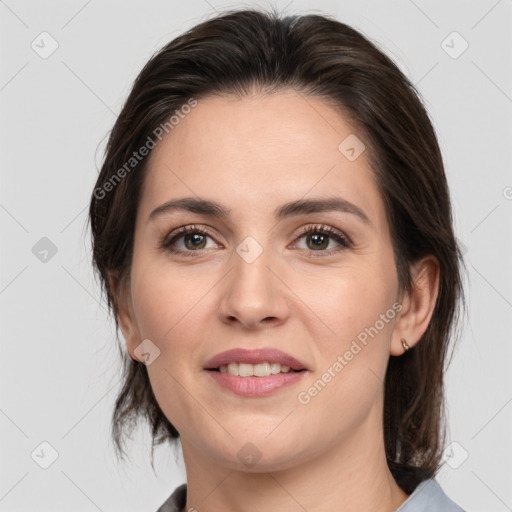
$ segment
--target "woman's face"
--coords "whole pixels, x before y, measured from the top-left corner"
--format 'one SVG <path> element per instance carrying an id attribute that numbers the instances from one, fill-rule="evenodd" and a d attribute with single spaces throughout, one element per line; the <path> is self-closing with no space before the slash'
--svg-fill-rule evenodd
<path id="1" fill-rule="evenodd" d="M 222 97 L 203 99 L 163 139 L 151 153 L 137 216 L 130 286 L 131 302 L 121 322 L 131 356 L 140 359 L 143 352 L 150 354 L 147 368 L 154 393 L 162 411 L 181 434 L 184 452 L 200 454 L 227 467 L 256 471 L 267 471 L 290 467 L 339 446 L 349 446 L 362 431 L 381 441 L 384 374 L 390 354 L 401 353 L 397 328 L 400 308 L 398 283 L 389 228 L 383 202 L 373 179 L 366 152 L 349 124 L 323 100 L 289 91 L 240 99 Z M 256 383 L 256 394 L 249 395 L 220 384 L 219 376 L 235 384 L 242 379 L 263 379 L 267 382 L 283 382 L 283 375 L 266 377 L 235 377 L 205 369 L 207 361 L 223 351 L 234 349 L 279 349 L 303 363 L 306 370 L 294 375 L 288 384 L 268 392 Z M 159 206 L 181 198 L 218 203 L 226 212 L 226 216 L 165 207 L 151 215 Z M 339 208 L 316 212 L 312 201 L 339 200 Z M 194 232 L 173 238 L 177 229 L 191 225 Z"/>

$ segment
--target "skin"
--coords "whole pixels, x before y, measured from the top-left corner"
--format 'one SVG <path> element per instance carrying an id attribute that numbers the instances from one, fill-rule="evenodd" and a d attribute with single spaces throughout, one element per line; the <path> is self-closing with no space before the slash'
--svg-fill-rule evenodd
<path id="1" fill-rule="evenodd" d="M 399 291 L 388 221 L 365 151 L 351 162 L 337 148 L 348 135 L 357 133 L 339 113 L 321 99 L 286 90 L 272 95 L 253 94 L 243 99 L 225 96 L 204 98 L 152 151 L 137 215 L 131 276 L 125 292 L 119 292 L 118 317 L 131 357 L 143 339 L 150 339 L 161 353 L 147 368 L 156 399 L 165 415 L 180 433 L 188 484 L 186 511 L 191 507 L 200 512 L 273 510 L 318 512 L 326 510 L 392 512 L 409 497 L 396 484 L 386 464 L 382 425 L 384 380 L 388 358 L 403 354 L 402 337 L 412 347 L 428 327 L 438 293 L 439 273 L 437 261 L 430 255 L 411 267 L 414 285 L 411 295 Z M 242 397 L 218 386 L 203 368 L 204 363 L 219 352 L 236 347 L 277 347 L 305 363 L 309 370 L 299 382 L 264 397 Z M 346 352 L 357 335 L 374 324 L 395 302 L 403 306 L 395 315 L 308 404 L 299 403 L 297 393 L 309 389 Z M 291 200 L 333 197 L 344 198 L 364 210 L 371 224 L 347 212 L 308 213 L 275 222 L 274 209 Z M 199 197 L 215 201 L 232 210 L 227 220 L 175 209 L 148 221 L 149 213 L 167 201 L 184 197 Z M 172 253 L 160 247 L 159 242 L 178 227 L 192 225 L 208 228 L 213 236 L 197 241 L 176 240 L 175 246 L 192 257 Z M 333 253 L 341 244 L 331 237 L 320 250 L 299 228 L 312 225 L 330 226 L 349 237 L 353 245 Z M 264 249 L 259 258 L 248 264 L 235 249 L 249 235 Z M 262 457 L 250 468 L 236 454 L 250 441 Z"/>

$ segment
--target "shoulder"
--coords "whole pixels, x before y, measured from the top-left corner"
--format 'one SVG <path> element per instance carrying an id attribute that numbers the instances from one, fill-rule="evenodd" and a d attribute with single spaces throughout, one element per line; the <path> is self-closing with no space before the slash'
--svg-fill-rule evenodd
<path id="1" fill-rule="evenodd" d="M 431 512 L 435 510 L 439 512 L 466 512 L 446 495 L 441 487 L 435 479 L 429 479 L 420 483 L 409 497 L 395 512 Z M 184 483 L 177 487 L 166 501 L 160 506 L 156 512 L 180 512 L 186 506 L 186 497 L 187 485 Z"/>
<path id="2" fill-rule="evenodd" d="M 185 507 L 186 503 L 186 498 L 187 484 L 185 483 L 175 488 L 175 489 L 168 499 L 160 506 L 156 512 L 180 512 Z"/>
<path id="3" fill-rule="evenodd" d="M 435 479 L 427 479 L 419 484 L 414 491 L 409 497 L 395 512 L 430 512 L 434 510 L 441 512 L 466 512 L 448 497 Z"/>

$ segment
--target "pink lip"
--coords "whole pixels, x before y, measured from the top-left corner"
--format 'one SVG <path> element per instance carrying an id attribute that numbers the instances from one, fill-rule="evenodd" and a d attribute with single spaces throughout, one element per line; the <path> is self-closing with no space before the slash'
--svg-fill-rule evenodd
<path id="1" fill-rule="evenodd" d="M 307 370 L 305 364 L 288 354 L 280 350 L 272 348 L 251 349 L 236 348 L 218 354 L 204 364 L 204 370 L 217 369 L 221 366 L 232 362 L 256 364 L 266 361 L 270 363 L 275 362 L 288 366 L 293 370 Z M 259 380 L 269 378 L 274 376 L 268 377 L 255 377 Z M 243 377 L 243 379 L 248 379 L 251 377 Z"/>
<path id="2" fill-rule="evenodd" d="M 262 396 L 270 394 L 275 391 L 296 382 L 304 376 L 307 372 L 303 371 L 276 374 L 265 377 L 242 377 L 210 370 L 208 374 L 220 385 L 239 395 L 248 396 Z"/>

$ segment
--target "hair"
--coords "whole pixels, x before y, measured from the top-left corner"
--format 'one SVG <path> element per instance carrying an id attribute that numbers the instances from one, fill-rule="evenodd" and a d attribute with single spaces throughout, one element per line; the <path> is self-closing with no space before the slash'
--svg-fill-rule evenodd
<path id="1" fill-rule="evenodd" d="M 441 153 L 431 121 L 416 89 L 390 58 L 360 32 L 326 14 L 281 16 L 274 11 L 232 10 L 201 22 L 169 43 L 151 57 L 135 80 L 133 87 L 110 133 L 102 166 L 91 199 L 88 218 L 92 233 L 93 264 L 116 325 L 116 335 L 119 342 L 118 301 L 120 290 L 128 288 L 133 248 L 135 223 L 148 157 L 134 159 L 135 153 L 158 137 L 172 128 L 172 116 L 186 111 L 184 105 L 215 95 L 233 95 L 241 99 L 257 91 L 266 94 L 292 89 L 303 95 L 323 99 L 344 115 L 365 142 L 370 165 L 386 208 L 400 290 L 412 291 L 410 265 L 425 255 L 434 255 L 439 264 L 440 276 L 438 296 L 430 322 L 420 341 L 400 357 L 390 356 L 385 376 L 383 430 L 387 464 L 398 485 L 410 494 L 420 482 L 435 475 L 441 466 L 445 435 L 444 375 L 447 350 L 460 314 L 459 305 L 465 306 L 462 278 L 462 256 L 453 231 L 452 209 Z M 148 420 L 152 433 L 152 449 L 165 441 L 177 441 L 179 433 L 162 412 L 153 394 L 145 364 L 131 358 L 119 343 L 123 366 L 123 383 L 115 403 L 111 425 L 116 453 L 123 458 L 124 435 L 130 433 L 140 418 Z"/>

